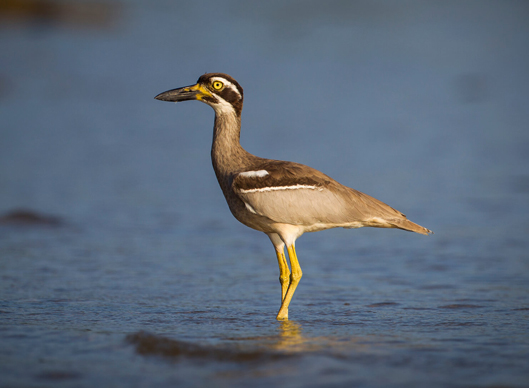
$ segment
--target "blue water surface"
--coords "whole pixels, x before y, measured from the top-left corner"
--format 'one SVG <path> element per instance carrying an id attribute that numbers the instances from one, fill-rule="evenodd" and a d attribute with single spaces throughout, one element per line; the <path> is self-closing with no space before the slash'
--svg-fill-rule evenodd
<path id="1" fill-rule="evenodd" d="M 377 1 L 196 1 L 127 1 L 43 3 L 35 8 L 4 9 L 0 27 L 0 387 L 189 386 L 240 387 L 529 387 L 529 109 L 529 31 L 527 2 Z M 238 223 L 230 214 L 212 170 L 209 152 L 214 114 L 208 106 L 195 102 L 174 105 L 153 100 L 159 92 L 194 83 L 204 72 L 225 72 L 236 78 L 246 91 L 241 144 L 254 155 L 305 163 L 404 212 L 412 220 L 436 232 L 428 237 L 397 230 L 369 229 L 327 231 L 303 235 L 296 244 L 304 275 L 291 305 L 289 322 L 275 321 L 281 298 L 276 257 L 267 237 Z"/>

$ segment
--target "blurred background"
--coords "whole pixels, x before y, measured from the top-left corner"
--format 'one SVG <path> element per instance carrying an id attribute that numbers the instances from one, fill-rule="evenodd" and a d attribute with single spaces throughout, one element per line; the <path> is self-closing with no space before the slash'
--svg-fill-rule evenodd
<path id="1" fill-rule="evenodd" d="M 274 324 L 279 292 L 274 253 L 267 237 L 238 224 L 229 212 L 211 167 L 210 154 L 214 113 L 207 105 L 192 102 L 174 105 L 153 100 L 159 92 L 193 83 L 205 72 L 224 72 L 234 77 L 245 90 L 241 143 L 249 152 L 263 157 L 295 161 L 315 167 L 342 183 L 384 201 L 436 233 L 429 238 L 385 230 L 337 230 L 302 236 L 297 245 L 305 277 L 293 303 L 306 337 L 332 337 L 327 324 L 350 302 L 358 312 L 377 301 L 433 308 L 464 305 L 490 308 L 481 341 L 490 343 L 493 332 L 509 326 L 503 351 L 513 355 L 497 381 L 479 368 L 460 373 L 474 381 L 517 384 L 528 376 L 514 362 L 529 353 L 527 340 L 529 217 L 529 3 L 525 1 L 293 1 L 177 1 L 5 0 L 0 2 L 0 272 L 5 351 L 2 360 L 13 385 L 28 368 L 41 383 L 72 379 L 90 384 L 98 379 L 81 367 L 63 366 L 73 353 L 57 355 L 55 364 L 37 366 L 37 360 L 58 349 L 44 340 L 51 333 L 67 331 L 85 345 L 84 329 L 104 333 L 118 343 L 124 335 L 146 327 L 175 337 L 217 341 L 229 337 L 267 335 L 256 328 Z M 508 325 L 498 317 L 507 311 L 520 313 Z M 234 334 L 231 318 L 238 314 L 246 318 Z M 445 359 L 433 364 L 441 376 L 447 377 Z M 388 332 L 377 318 L 372 322 L 374 333 Z M 108 336 L 95 353 L 107 357 Z M 413 387 L 406 375 L 395 374 L 396 381 Z M 484 364 L 499 365 L 494 351 Z M 196 278 L 207 270 L 208 285 Z M 351 328 L 333 335 L 349 337 Z M 521 346 L 511 353 L 513 342 Z"/>
<path id="2" fill-rule="evenodd" d="M 210 214 L 210 210 L 225 206 L 209 162 L 213 110 L 198 103 L 172 106 L 154 100 L 153 96 L 168 89 L 191 84 L 204 72 L 224 72 L 234 76 L 245 89 L 242 145 L 259 156 L 297 161 L 320 169 L 343 183 L 403 208 L 420 208 L 409 216 L 434 228 L 443 227 L 476 226 L 473 216 L 515 227 L 526 226 L 526 211 L 508 211 L 527 204 L 529 143 L 527 98 L 529 85 L 528 6 L 524 1 L 406 1 L 395 3 L 372 1 L 272 1 L 257 3 L 238 1 L 156 1 L 152 2 L 2 1 L 0 97 L 2 120 L 0 146 L 0 210 L 5 212 L 15 208 L 29 208 L 81 222 L 109 209 L 123 217 L 153 209 L 178 215 L 189 209 Z"/>

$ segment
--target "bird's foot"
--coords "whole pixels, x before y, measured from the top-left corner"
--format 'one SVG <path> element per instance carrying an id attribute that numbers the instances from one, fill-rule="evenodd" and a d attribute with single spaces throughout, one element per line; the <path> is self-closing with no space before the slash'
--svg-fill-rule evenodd
<path id="1" fill-rule="evenodd" d="M 276 319 L 280 321 L 287 320 L 288 320 L 288 308 L 284 308 L 282 307 L 279 311 L 276 317 Z"/>

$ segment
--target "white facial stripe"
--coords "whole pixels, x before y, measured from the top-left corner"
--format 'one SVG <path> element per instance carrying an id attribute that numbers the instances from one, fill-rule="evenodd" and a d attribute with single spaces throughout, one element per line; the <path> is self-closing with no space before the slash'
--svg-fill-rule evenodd
<path id="1" fill-rule="evenodd" d="M 214 82 L 215 81 L 219 81 L 223 83 L 225 87 L 227 87 L 231 89 L 239 95 L 239 98 L 241 98 L 241 94 L 239 92 L 237 87 L 232 83 L 224 78 L 220 77 L 214 77 L 210 79 Z"/>
<path id="2" fill-rule="evenodd" d="M 208 104 L 213 107 L 213 108 L 218 115 L 225 114 L 230 114 L 235 115 L 235 111 L 232 105 L 218 95 L 214 95 L 217 101 L 216 103 L 212 103 L 205 101 Z"/>
<path id="3" fill-rule="evenodd" d="M 321 191 L 324 189 L 319 187 L 311 185 L 305 185 L 297 184 L 299 185 L 285 186 L 267 187 L 261 188 L 249 189 L 243 190 L 245 189 L 240 189 L 241 193 L 248 193 L 263 192 L 274 191 L 287 190 L 306 189 L 317 190 Z"/>
<path id="4" fill-rule="evenodd" d="M 263 177 L 270 174 L 265 170 L 259 170 L 257 171 L 249 171 L 240 173 L 239 176 L 251 178 L 254 177 Z"/>

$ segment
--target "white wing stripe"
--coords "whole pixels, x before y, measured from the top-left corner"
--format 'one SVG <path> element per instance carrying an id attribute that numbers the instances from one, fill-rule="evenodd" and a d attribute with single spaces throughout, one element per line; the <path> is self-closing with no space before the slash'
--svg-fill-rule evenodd
<path id="1" fill-rule="evenodd" d="M 252 178 L 253 177 L 263 177 L 269 175 L 268 171 L 264 170 L 259 170 L 257 171 L 249 171 L 240 173 L 239 176 L 244 177 Z"/>
<path id="2" fill-rule="evenodd" d="M 311 185 L 305 185 L 297 184 L 299 185 L 286 186 L 266 187 L 262 188 L 248 189 L 241 189 L 240 192 L 243 193 L 247 193 L 264 192 L 271 191 L 288 190 L 305 189 L 318 190 L 322 192 L 323 188 L 317 186 Z"/>

